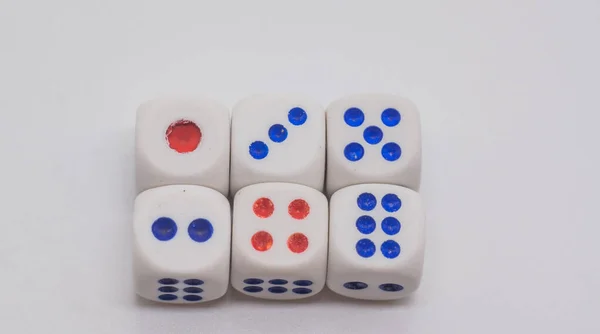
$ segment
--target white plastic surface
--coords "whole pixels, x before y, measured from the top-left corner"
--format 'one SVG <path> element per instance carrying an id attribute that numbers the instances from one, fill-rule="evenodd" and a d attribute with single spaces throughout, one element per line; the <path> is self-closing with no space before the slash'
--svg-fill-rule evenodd
<path id="1" fill-rule="evenodd" d="M 329 254 L 327 278 L 327 286 L 336 293 L 353 298 L 375 300 L 385 300 L 398 299 L 409 295 L 419 287 L 424 263 L 425 233 L 425 215 L 420 196 L 417 192 L 401 186 L 377 184 L 365 184 L 347 187 L 336 192 L 330 199 L 330 223 Z M 375 219 L 375 230 L 367 234 L 361 233 L 357 227 L 357 218 L 367 215 Z M 388 194 L 396 195 L 401 201 L 401 207 L 395 212 L 389 212 L 382 207 L 382 198 Z M 380 246 L 387 240 L 392 240 L 400 244 L 400 254 L 393 258 L 384 256 Z M 375 253 L 369 257 L 359 256 L 357 249 L 357 242 L 363 239 L 371 240 L 375 246 Z M 395 217 L 400 223 L 400 230 L 396 234 L 390 235 L 382 230 L 382 220 L 387 217 Z M 365 193 L 372 194 L 377 200 L 376 206 L 368 211 L 360 209 L 357 203 L 360 195 Z M 383 284 L 398 284 L 404 289 L 397 291 L 385 291 L 379 287 Z M 359 282 L 368 285 L 365 289 L 350 289 L 343 286 L 349 282 Z"/>
<path id="2" fill-rule="evenodd" d="M 176 184 L 200 185 L 212 188 L 227 196 L 229 188 L 230 134 L 230 119 L 228 109 L 219 103 L 208 99 L 171 99 L 162 98 L 149 101 L 141 105 L 137 111 L 136 130 L 136 187 L 139 192 L 155 187 Z M 180 120 L 191 121 L 197 125 L 202 135 L 199 145 L 194 151 L 187 153 L 180 153 L 170 148 L 166 136 L 169 126 Z"/>
<path id="3" fill-rule="evenodd" d="M 134 274 L 137 294 L 146 299 L 163 302 L 188 304 L 193 302 L 185 300 L 185 288 L 196 287 L 204 290 L 199 294 L 204 302 L 219 298 L 227 292 L 229 280 L 230 245 L 231 225 L 230 204 L 222 194 L 210 188 L 197 186 L 172 185 L 152 189 L 139 194 L 135 200 L 133 228 L 133 256 Z M 177 232 L 171 240 L 163 241 L 156 238 L 152 230 L 153 222 L 162 217 L 171 218 L 177 225 Z M 188 233 L 188 228 L 193 221 L 201 218 L 210 221 L 213 229 L 212 235 L 208 240 L 201 242 L 193 240 Z M 175 286 L 179 291 L 170 293 L 176 295 L 177 299 L 170 301 L 159 300 L 157 296 L 165 294 L 157 289 L 167 286 Z M 199 279 L 205 283 L 199 285 L 188 285 L 183 282 L 189 279 Z M 174 284 L 158 284 L 162 278 L 175 279 L 180 283 Z"/>
<path id="4" fill-rule="evenodd" d="M 282 182 L 302 184 L 313 188 L 322 191 L 324 186 L 325 166 L 325 118 L 324 109 L 317 103 L 308 98 L 301 96 L 278 94 L 271 95 L 257 95 L 246 98 L 238 102 L 232 111 L 231 164 L 231 194 L 233 195 L 244 186 L 265 182 Z M 249 152 L 249 146 L 256 141 L 263 141 L 268 147 L 268 155 L 262 159 L 254 159 Z M 287 138 L 282 142 L 274 142 L 269 137 L 269 128 L 275 124 L 283 125 L 287 130 Z M 306 113 L 306 120 L 304 124 L 298 125 L 291 124 L 288 118 L 288 113 L 295 107 L 301 107 Z"/>
<path id="5" fill-rule="evenodd" d="M 246 187 L 240 190 L 234 198 L 233 213 L 232 254 L 231 283 L 236 290 L 255 297 L 269 299 L 298 299 L 312 296 L 318 293 L 325 286 L 328 234 L 328 205 L 326 197 L 321 193 L 307 186 L 282 183 L 264 183 Z M 266 231 L 272 235 L 273 241 L 271 248 L 265 251 L 257 251 L 253 246 L 251 240 L 253 235 L 260 231 Z M 298 199 L 306 201 L 310 208 L 309 214 L 302 220 L 292 218 L 288 211 L 289 203 Z M 303 233 L 308 239 L 308 246 L 303 253 L 293 253 L 287 246 L 288 237 L 295 233 Z M 263 197 L 271 199 L 274 209 L 272 215 L 267 218 L 258 217 L 254 212 L 254 202 Z M 261 292 L 250 293 L 243 290 L 249 285 L 243 282 L 249 278 L 256 278 L 265 282 L 257 285 L 262 288 Z M 269 293 L 269 288 L 282 286 L 289 291 L 283 293 Z M 273 279 L 286 279 L 289 284 L 279 285 L 268 284 Z M 298 280 L 309 280 L 314 283 L 306 287 L 292 283 Z M 311 289 L 312 293 L 298 294 L 293 291 L 299 288 Z"/>
<path id="6" fill-rule="evenodd" d="M 330 196 L 339 189 L 354 184 L 374 183 L 393 184 L 405 186 L 415 190 L 419 190 L 421 170 L 421 133 L 420 116 L 415 106 L 411 101 L 398 96 L 386 94 L 356 94 L 341 98 L 331 103 L 327 109 L 327 163 L 326 192 Z M 360 126 L 352 127 L 347 124 L 344 119 L 345 112 L 351 108 L 358 108 L 364 113 L 364 121 Z M 401 149 L 401 156 L 396 161 L 388 161 L 383 158 L 381 153 L 383 145 L 387 143 L 397 143 Z M 394 127 L 385 126 L 381 119 L 382 112 L 388 108 L 394 108 L 399 111 L 401 118 L 400 122 Z M 369 126 L 376 126 L 383 131 L 383 139 L 378 144 L 368 144 L 363 137 L 364 130 Z M 344 154 L 344 148 L 350 143 L 359 143 L 364 150 L 364 155 L 359 161 L 349 161 Z"/>

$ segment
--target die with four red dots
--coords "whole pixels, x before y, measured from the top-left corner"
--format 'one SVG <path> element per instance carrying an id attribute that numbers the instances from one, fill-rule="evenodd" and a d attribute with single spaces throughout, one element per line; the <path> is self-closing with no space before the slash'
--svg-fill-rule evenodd
<path id="1" fill-rule="evenodd" d="M 230 131 L 229 109 L 216 102 L 208 100 L 157 99 L 146 102 L 138 108 L 136 126 L 136 186 L 138 192 L 161 186 L 179 184 L 200 185 L 212 188 L 227 196 L 229 191 Z"/>
<path id="2" fill-rule="evenodd" d="M 344 188 L 334 193 L 330 201 L 330 226 L 327 286 L 336 293 L 357 299 L 385 300 L 402 298 L 416 290 L 420 284 L 423 266 L 425 239 L 424 222 L 425 218 L 423 208 L 419 194 L 411 189 L 394 185 L 378 184 L 362 184 Z"/>
<path id="3" fill-rule="evenodd" d="M 153 301 L 176 303 L 191 303 L 209 301 L 219 298 L 226 293 L 229 282 L 230 241 L 231 230 L 230 203 L 221 193 L 206 187 L 187 185 L 170 185 L 147 190 L 137 196 L 134 207 L 133 238 L 133 262 L 137 295 Z"/>
<path id="4" fill-rule="evenodd" d="M 420 118 L 417 110 L 413 103 L 407 100 L 393 95 L 375 94 L 358 94 L 345 97 L 330 104 L 327 110 L 327 152 L 326 191 L 329 196 L 341 188 L 355 184 L 368 183 L 378 183 L 395 184 L 418 190 L 420 184 L 421 164 L 421 147 Z"/>
<path id="5" fill-rule="evenodd" d="M 324 186 L 325 164 L 325 116 L 323 108 L 309 99 L 303 97 L 279 95 L 258 95 L 243 99 L 232 110 L 231 166 L 231 194 L 233 195 L 244 186 L 265 182 L 285 182 L 301 184 L 322 191 Z"/>
<path id="6" fill-rule="evenodd" d="M 233 288 L 245 294 L 263 299 L 298 299 L 312 296 L 320 291 L 325 283 L 327 252 L 328 218 L 328 205 L 326 197 L 319 191 L 303 185 L 284 183 L 262 183 L 242 188 L 236 195 L 234 199 L 232 242 L 232 257 L 231 280 Z"/>

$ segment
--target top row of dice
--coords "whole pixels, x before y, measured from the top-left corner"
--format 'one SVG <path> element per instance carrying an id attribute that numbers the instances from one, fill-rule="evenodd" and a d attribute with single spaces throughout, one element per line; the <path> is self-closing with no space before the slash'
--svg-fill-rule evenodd
<path id="1" fill-rule="evenodd" d="M 363 94 L 348 96 L 331 103 L 326 111 L 315 102 L 301 97 L 273 95 L 254 96 L 243 100 L 234 107 L 231 115 L 225 106 L 210 100 L 151 100 L 138 108 L 136 130 L 137 192 L 156 187 L 177 184 L 200 185 L 215 189 L 227 196 L 248 185 L 265 182 L 286 182 L 306 185 L 330 195 L 339 189 L 353 184 L 370 183 L 395 184 L 418 190 L 420 182 L 421 152 L 420 117 L 413 103 L 396 95 Z"/>

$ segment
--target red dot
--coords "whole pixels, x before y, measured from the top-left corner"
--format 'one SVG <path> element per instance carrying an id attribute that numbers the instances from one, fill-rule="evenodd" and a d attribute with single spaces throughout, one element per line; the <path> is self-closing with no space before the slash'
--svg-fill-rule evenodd
<path id="1" fill-rule="evenodd" d="M 295 253 L 301 253 L 305 251 L 308 247 L 308 239 L 304 234 L 300 233 L 293 233 L 288 239 L 287 243 L 290 250 Z"/>
<path id="2" fill-rule="evenodd" d="M 301 199 L 296 199 L 290 203 L 288 207 L 288 211 L 291 217 L 295 218 L 300 220 L 306 218 L 310 212 L 310 208 L 309 204 L 305 201 Z"/>
<path id="3" fill-rule="evenodd" d="M 263 197 L 256 200 L 253 205 L 253 210 L 256 216 L 260 217 L 261 218 L 266 218 L 270 217 L 273 213 L 274 209 L 274 204 L 269 198 Z"/>
<path id="4" fill-rule="evenodd" d="M 251 241 L 253 248 L 260 252 L 266 251 L 270 249 L 273 243 L 273 240 L 272 235 L 265 231 L 259 231 L 252 236 Z"/>
<path id="5" fill-rule="evenodd" d="M 166 138 L 170 148 L 180 153 L 186 153 L 193 152 L 198 146 L 201 140 L 202 134 L 198 126 L 190 120 L 180 120 L 179 121 L 172 123 L 168 128 L 166 132 Z"/>

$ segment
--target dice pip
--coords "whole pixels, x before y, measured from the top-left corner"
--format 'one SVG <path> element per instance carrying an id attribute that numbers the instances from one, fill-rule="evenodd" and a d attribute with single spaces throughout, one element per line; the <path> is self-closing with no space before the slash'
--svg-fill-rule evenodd
<path id="1" fill-rule="evenodd" d="M 320 291 L 324 286 L 326 273 L 328 233 L 328 205 L 326 197 L 317 190 L 302 185 L 282 183 L 262 183 L 243 188 L 235 195 L 233 207 L 232 254 L 231 282 L 234 289 L 251 296 L 267 299 L 298 299 L 312 296 Z"/>
<path id="2" fill-rule="evenodd" d="M 142 104 L 137 110 L 136 133 L 136 185 L 138 193 L 154 187 L 177 184 L 199 185 L 212 188 L 227 196 L 229 189 L 230 135 L 230 119 L 228 109 L 217 102 L 205 99 L 155 99 Z"/>
<path id="3" fill-rule="evenodd" d="M 330 104 L 327 110 L 327 154 L 326 191 L 329 196 L 339 189 L 353 184 L 378 183 L 402 185 L 417 191 L 420 185 L 421 165 L 421 140 L 420 117 L 414 104 L 408 100 L 393 95 L 377 94 L 357 94 L 340 99 Z"/>
<path id="4" fill-rule="evenodd" d="M 425 217 L 420 195 L 411 189 L 394 185 L 376 184 L 363 184 L 343 188 L 332 195 L 330 202 L 330 225 L 327 285 L 331 290 L 341 295 L 358 299 L 387 300 L 402 298 L 415 291 L 420 284 L 424 259 L 425 231 L 424 225 Z"/>
<path id="5" fill-rule="evenodd" d="M 230 203 L 222 194 L 210 188 L 190 185 L 171 185 L 148 190 L 138 195 L 134 205 L 133 238 L 133 262 L 136 291 L 141 297 L 154 301 L 172 303 L 192 303 L 209 301 L 219 298 L 226 293 L 229 283 L 230 241 L 231 229 Z"/>
<path id="6" fill-rule="evenodd" d="M 231 166 L 230 189 L 232 196 L 241 188 L 248 185 L 265 182 L 281 182 L 301 184 L 322 191 L 324 186 L 325 164 L 325 116 L 323 108 L 309 99 L 290 95 L 257 95 L 242 100 L 232 110 Z"/>

